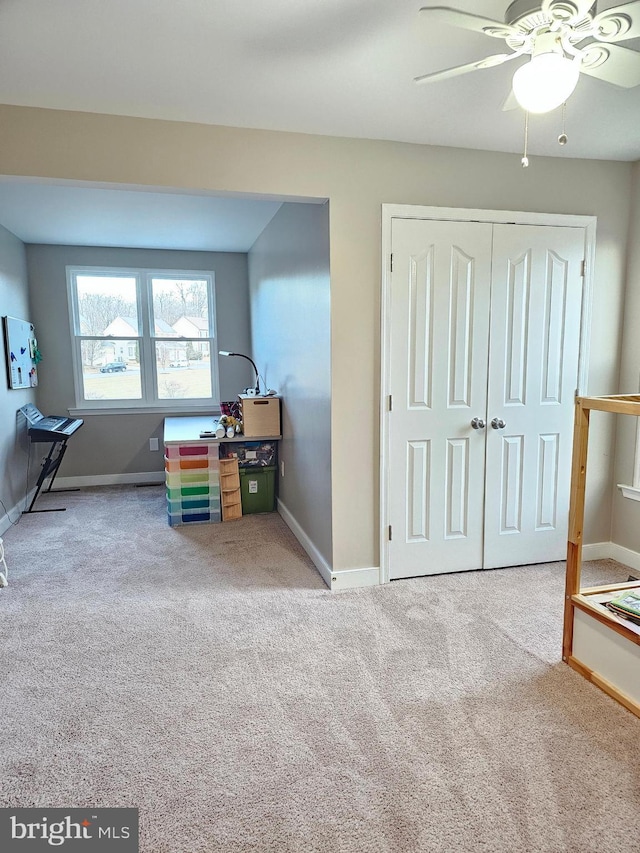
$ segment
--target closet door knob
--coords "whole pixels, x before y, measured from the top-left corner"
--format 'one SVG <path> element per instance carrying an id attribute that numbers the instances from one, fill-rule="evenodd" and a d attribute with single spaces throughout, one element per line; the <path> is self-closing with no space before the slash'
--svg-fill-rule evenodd
<path id="1" fill-rule="evenodd" d="M 496 430 L 504 429 L 506 426 L 506 422 L 500 418 L 496 417 L 491 420 L 491 427 Z"/>
<path id="2" fill-rule="evenodd" d="M 486 425 L 484 420 L 475 416 L 471 421 L 471 425 L 474 430 L 484 429 Z"/>

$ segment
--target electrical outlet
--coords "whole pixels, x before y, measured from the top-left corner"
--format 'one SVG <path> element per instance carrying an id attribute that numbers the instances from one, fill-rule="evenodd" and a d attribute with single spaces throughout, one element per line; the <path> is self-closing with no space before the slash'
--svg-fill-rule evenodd
<path id="1" fill-rule="evenodd" d="M 281 477 L 283 477 L 284 479 L 285 473 L 285 465 L 284 460 L 281 460 L 280 463 Z"/>
<path id="2" fill-rule="evenodd" d="M 158 451 L 159 449 L 159 440 L 157 437 L 153 437 L 149 439 L 149 450 L 152 451 Z"/>

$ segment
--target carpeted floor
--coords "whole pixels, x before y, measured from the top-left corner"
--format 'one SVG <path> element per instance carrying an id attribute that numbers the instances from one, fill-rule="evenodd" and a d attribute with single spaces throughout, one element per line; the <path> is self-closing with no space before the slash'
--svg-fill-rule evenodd
<path id="1" fill-rule="evenodd" d="M 234 523 L 168 528 L 162 489 L 116 487 L 41 497 L 38 507 L 67 505 L 67 512 L 26 516 L 4 535 L 10 586 L 0 590 L 0 647 L 2 654 L 0 789 L 3 806 L 138 806 L 143 853 L 396 853 L 468 851 L 499 853 L 638 851 L 640 721 L 560 662 L 564 565 L 556 564 L 400 581 L 382 587 L 331 593 L 278 515 L 248 516 Z M 584 565 L 588 583 L 625 580 L 628 570 L 608 561 Z"/>

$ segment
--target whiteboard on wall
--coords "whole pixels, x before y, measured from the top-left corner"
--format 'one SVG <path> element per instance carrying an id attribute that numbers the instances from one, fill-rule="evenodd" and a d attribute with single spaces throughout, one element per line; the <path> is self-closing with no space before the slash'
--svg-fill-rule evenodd
<path id="1" fill-rule="evenodd" d="M 8 384 L 10 389 L 19 389 L 37 386 L 37 370 L 34 362 L 37 344 L 33 325 L 27 321 L 5 316 L 3 320 Z"/>

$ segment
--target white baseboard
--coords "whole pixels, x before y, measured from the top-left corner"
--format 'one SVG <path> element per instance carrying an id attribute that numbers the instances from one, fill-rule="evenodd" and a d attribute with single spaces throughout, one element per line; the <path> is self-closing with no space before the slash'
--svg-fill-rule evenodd
<path id="1" fill-rule="evenodd" d="M 12 507 L 8 513 L 4 513 L 0 518 L 0 537 L 10 528 L 11 524 L 10 516 L 16 516 L 22 512 L 22 510 L 18 510 L 17 507 Z"/>
<path id="2" fill-rule="evenodd" d="M 64 477 L 58 477 L 55 479 L 53 491 L 60 489 L 79 488 L 97 486 L 125 485 L 159 484 L 165 482 L 166 475 L 164 471 L 158 472 L 142 472 L 122 474 L 96 475 Z"/>
<path id="3" fill-rule="evenodd" d="M 328 587 L 333 591 L 337 590 L 379 585 L 380 581 L 380 568 L 362 568 L 337 571 L 332 571 L 330 566 L 318 550 L 292 514 L 278 498 L 277 508 L 280 515 L 296 537 L 313 562 Z"/>
<path id="4" fill-rule="evenodd" d="M 612 559 L 611 551 L 612 543 L 610 542 L 598 542 L 600 543 L 587 544 L 583 544 L 582 551 L 582 557 L 583 561 L 603 559 Z"/>
<path id="5" fill-rule="evenodd" d="M 285 522 L 311 559 L 328 587 L 332 589 L 332 575 L 331 568 L 319 551 L 291 513 L 281 501 L 277 498 L 277 509 L 283 520 Z"/>
<path id="6" fill-rule="evenodd" d="M 18 504 L 11 508 L 7 512 L 0 516 L 0 537 L 14 524 L 17 523 L 23 512 L 30 504 L 35 492 L 35 487 L 27 494 L 26 499 L 21 499 Z"/>
<path id="7" fill-rule="evenodd" d="M 21 515 L 24 504 L 20 501 L 21 506 L 15 506 L 11 508 L 7 512 L 0 516 L 0 536 L 2 536 Z"/>
<path id="8" fill-rule="evenodd" d="M 635 571 L 640 571 L 640 553 L 632 550 L 613 542 L 602 542 L 591 544 L 583 545 L 582 554 L 583 561 L 601 559 L 613 559 Z"/>
<path id="9" fill-rule="evenodd" d="M 53 492 L 60 490 L 95 486 L 126 485 L 160 484 L 165 482 L 165 471 L 159 472 L 145 472 L 125 474 L 79 476 L 75 477 L 55 477 Z M 35 487 L 27 495 L 26 500 L 22 500 L 7 512 L 0 516 L 0 537 L 10 528 L 12 522 L 16 523 L 22 513 L 30 504 L 35 493 Z M 48 480 L 45 480 L 42 495 L 48 487 Z"/>
<path id="10" fill-rule="evenodd" d="M 332 575 L 332 582 L 331 587 L 332 591 L 337 590 L 376 586 L 380 585 L 380 567 L 362 568 L 334 571 Z"/>

